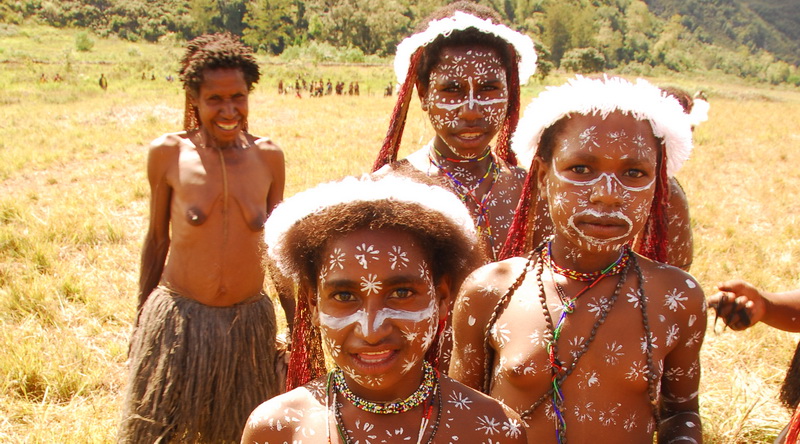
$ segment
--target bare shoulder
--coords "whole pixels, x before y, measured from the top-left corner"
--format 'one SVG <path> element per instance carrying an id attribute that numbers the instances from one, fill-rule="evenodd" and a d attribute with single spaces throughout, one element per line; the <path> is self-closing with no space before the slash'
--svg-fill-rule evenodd
<path id="1" fill-rule="evenodd" d="M 156 150 L 168 150 L 177 148 L 188 141 L 186 132 L 182 131 L 180 132 L 164 134 L 151 141 L 150 146 L 151 151 Z"/>
<path id="2" fill-rule="evenodd" d="M 663 301 L 664 306 L 671 311 L 677 311 L 677 308 L 684 308 L 696 315 L 699 311 L 705 312 L 706 308 L 704 292 L 695 278 L 689 273 L 674 266 L 649 260 L 639 255 L 638 259 L 645 281 L 646 291 L 651 293 L 650 298 L 657 298 Z"/>
<path id="3" fill-rule="evenodd" d="M 314 429 L 313 419 L 325 414 L 324 398 L 324 381 L 317 380 L 296 389 L 268 400 L 257 407 L 250 415 L 245 426 L 242 442 L 262 443 L 269 442 L 274 443 L 293 442 L 297 432 Z"/>
<path id="4" fill-rule="evenodd" d="M 458 433 L 468 433 L 467 437 L 462 436 L 460 440 L 468 438 L 467 442 L 486 442 L 478 438 L 492 438 L 491 443 L 526 443 L 525 427 L 518 414 L 499 401 L 473 389 L 444 375 L 441 378 L 443 411 L 445 412 L 445 422 L 444 427 L 445 433 L 451 434 L 454 439 L 458 439 Z"/>
<path id="5" fill-rule="evenodd" d="M 282 152 L 278 145 L 269 137 L 264 137 L 248 135 L 248 137 L 253 137 L 253 145 L 257 147 L 260 151 L 271 151 Z"/>
<path id="6" fill-rule="evenodd" d="M 470 274 L 462 286 L 462 294 L 478 294 L 487 295 L 488 298 L 496 301 L 497 297 L 511 286 L 521 275 L 528 265 L 528 259 L 521 257 L 514 257 L 502 261 L 489 263 L 477 269 Z"/>

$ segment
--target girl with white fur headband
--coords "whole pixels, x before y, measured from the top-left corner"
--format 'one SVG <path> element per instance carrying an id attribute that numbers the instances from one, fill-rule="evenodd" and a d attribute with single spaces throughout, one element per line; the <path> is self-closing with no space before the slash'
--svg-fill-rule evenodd
<path id="1" fill-rule="evenodd" d="M 299 193 L 280 204 L 266 223 L 265 231 L 269 254 L 283 273 L 300 283 L 287 388 L 291 390 L 262 404 L 251 414 L 241 442 L 343 443 L 360 442 L 387 443 L 410 442 L 422 443 L 481 442 L 524 444 L 527 440 L 519 416 L 495 400 L 440 374 L 437 368 L 437 350 L 450 301 L 468 272 L 480 261 L 473 223 L 464 205 L 448 191 L 392 172 L 386 175 L 349 178 Z M 326 355 L 333 368 L 326 370 Z"/>
<path id="2" fill-rule="evenodd" d="M 683 270 L 656 262 L 663 254 L 664 225 L 661 221 L 667 199 L 667 176 L 676 173 L 691 151 L 691 124 L 677 102 L 643 79 L 632 83 L 619 78 L 590 79 L 579 77 L 562 86 L 548 89 L 531 103 L 513 141 L 533 163 L 507 246 L 510 258 L 475 270 L 462 287 L 453 314 L 454 346 L 449 375 L 498 399 L 519 413 L 528 428 L 530 442 L 544 443 L 587 442 L 654 442 L 692 443 L 703 441 L 698 398 L 700 375 L 699 353 L 706 326 L 705 300 L 699 284 Z M 537 195 L 547 200 L 554 235 L 535 248 L 530 247 L 530 208 Z M 639 237 L 643 238 L 644 256 L 634 253 L 631 247 Z"/>
<path id="3" fill-rule="evenodd" d="M 520 84 L 525 84 L 536 68 L 536 55 L 533 43 L 529 37 L 502 24 L 497 13 L 487 7 L 461 0 L 441 8 L 423 22 L 423 27 L 398 45 L 395 60 L 395 71 L 400 88 L 398 98 L 382 148 L 374 165 L 374 171 L 396 161 L 414 88 L 416 87 L 422 108 L 436 133 L 430 142 L 401 161 L 439 180 L 463 201 L 471 211 L 478 234 L 487 250 L 490 259 L 496 260 L 505 240 L 522 187 L 526 171 L 516 166 L 516 159 L 509 148 L 509 138 L 517 126 L 520 100 Z M 497 141 L 493 149 L 490 144 L 496 136 Z"/>

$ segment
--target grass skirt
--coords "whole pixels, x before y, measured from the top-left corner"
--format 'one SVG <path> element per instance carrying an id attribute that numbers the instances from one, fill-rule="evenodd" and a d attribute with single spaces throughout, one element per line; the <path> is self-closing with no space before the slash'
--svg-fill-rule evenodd
<path id="1" fill-rule="evenodd" d="M 238 443 L 248 415 L 261 403 L 279 393 L 281 377 L 277 376 L 276 323 L 273 305 L 269 297 L 263 296 L 229 307 L 213 307 L 204 305 L 159 286 L 146 300 L 131 339 L 129 356 L 130 374 L 123 410 L 123 416 L 118 442 L 131 443 L 180 442 Z"/>

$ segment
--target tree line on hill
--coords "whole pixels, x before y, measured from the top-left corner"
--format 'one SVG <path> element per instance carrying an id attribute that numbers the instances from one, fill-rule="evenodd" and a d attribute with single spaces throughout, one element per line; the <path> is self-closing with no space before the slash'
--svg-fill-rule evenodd
<path id="1" fill-rule="evenodd" d="M 745 78 L 752 78 L 776 84 L 785 82 L 800 85 L 798 44 L 792 33 L 800 19 L 794 0 L 703 0 L 481 0 L 497 11 L 510 26 L 532 36 L 540 54 L 540 75 L 545 76 L 553 67 L 583 73 L 612 70 L 625 74 L 646 75 L 665 71 L 686 72 L 719 71 Z M 263 53 L 280 54 L 292 49 L 317 43 L 343 49 L 352 54 L 390 56 L 399 42 L 412 32 L 422 18 L 449 0 L 60 0 L 17 0 L 0 4 L 0 22 L 19 23 L 31 20 L 58 27 L 88 28 L 100 36 L 115 35 L 128 40 L 156 41 L 169 34 L 186 40 L 206 32 L 228 31 L 241 36 L 246 43 Z"/>

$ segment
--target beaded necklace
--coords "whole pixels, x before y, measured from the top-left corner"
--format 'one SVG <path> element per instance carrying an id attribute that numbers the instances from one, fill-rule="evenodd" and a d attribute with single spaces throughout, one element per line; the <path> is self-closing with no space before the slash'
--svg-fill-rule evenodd
<path id="1" fill-rule="evenodd" d="M 428 155 L 430 164 L 434 166 L 449 179 L 452 184 L 452 189 L 465 205 L 468 205 L 468 199 L 475 207 L 473 213 L 475 224 L 479 237 L 484 236 L 488 239 L 493 260 L 497 260 L 495 249 L 495 242 L 491 224 L 491 219 L 487 203 L 500 174 L 500 169 L 491 157 L 489 165 L 484 175 L 478 179 L 477 183 L 473 187 L 469 188 L 464 184 L 450 171 L 435 159 L 434 153 L 447 161 L 459 163 L 471 163 L 483 160 L 490 156 L 492 150 L 487 147 L 486 153 L 474 159 L 453 159 L 443 156 L 434 146 L 431 141 Z M 492 175 L 492 180 L 488 190 L 479 200 L 476 195 L 476 191 L 489 175 Z"/>
<path id="2" fill-rule="evenodd" d="M 425 444 L 430 444 L 433 440 L 440 424 L 442 413 L 442 399 L 441 388 L 439 382 L 438 372 L 434 370 L 435 380 L 432 394 L 437 398 L 431 396 L 423 400 L 422 404 L 423 408 L 423 412 L 416 444 L 422 444 L 422 440 L 428 427 L 435 403 L 437 408 L 436 420 L 431 427 L 431 431 Z M 330 372 L 327 379 L 326 398 L 326 410 L 332 411 L 338 435 L 341 441 L 345 444 L 354 444 L 345 426 L 336 397 L 337 387 L 336 389 L 335 372 Z M 326 430 L 328 444 L 332 444 L 330 429 L 330 423 L 328 420 Z M 432 368 L 429 363 L 425 360 L 426 368 Z"/>
<path id="3" fill-rule="evenodd" d="M 560 285 L 555 282 L 555 270 L 550 269 L 562 307 L 562 312 L 558 321 L 554 327 L 547 304 L 545 291 L 542 276 L 545 263 L 550 264 L 553 258 L 548 256 L 550 249 L 548 244 L 548 248 L 542 250 L 542 260 L 537 261 L 537 281 L 539 288 L 539 296 L 547 326 L 549 339 L 547 345 L 552 387 L 544 397 L 551 397 L 551 402 L 555 416 L 556 436 L 559 444 L 566 443 L 566 422 L 562 412 L 564 400 L 562 389 L 563 382 L 576 366 L 580 358 L 585 354 L 596 335 L 597 329 L 602 325 L 618 297 L 621 288 L 626 279 L 629 261 L 625 261 L 625 267 L 618 270 L 617 265 L 622 262 L 623 257 L 629 257 L 628 249 L 624 248 L 620 258 L 600 273 L 594 280 L 571 299 L 567 297 Z M 608 305 L 602 312 L 595 322 L 588 338 L 576 354 L 568 369 L 558 357 L 557 342 L 559 338 L 568 314 L 574 312 L 575 303 L 580 296 L 607 276 L 612 275 L 611 271 L 617 269 L 616 274 L 621 274 L 620 279 L 612 295 Z M 545 257 L 549 257 L 549 261 Z"/>
<path id="4" fill-rule="evenodd" d="M 569 278 L 575 280 L 587 282 L 592 281 L 596 282 L 598 278 L 607 275 L 612 275 L 620 273 L 627 265 L 629 258 L 628 252 L 629 248 L 626 244 L 620 251 L 620 255 L 616 261 L 604 269 L 592 272 L 580 272 L 575 270 L 562 267 L 555 263 L 552 257 L 552 240 L 548 240 L 546 248 L 541 253 L 542 258 L 549 269 L 558 274 Z"/>
<path id="5" fill-rule="evenodd" d="M 388 403 L 370 401 L 360 397 L 352 392 L 349 388 L 344 377 L 344 373 L 340 368 L 336 368 L 332 373 L 334 388 L 337 392 L 341 394 L 355 406 L 364 411 L 379 414 L 393 414 L 406 412 L 420 405 L 428 398 L 435 388 L 438 382 L 436 375 L 436 371 L 430 363 L 423 361 L 423 379 L 418 389 L 405 399 Z"/>
<path id="6" fill-rule="evenodd" d="M 559 390 L 566 378 L 574 372 L 580 359 L 588 350 L 596 335 L 598 329 L 605 321 L 620 293 L 628 272 L 631 267 L 635 270 L 638 280 L 638 300 L 641 311 L 646 343 L 646 358 L 648 371 L 647 380 L 649 388 L 648 394 L 655 423 L 659 424 L 658 378 L 653 357 L 653 345 L 647 310 L 647 299 L 644 292 L 644 278 L 635 254 L 626 248 L 627 265 L 620 273 L 620 278 L 608 303 L 592 327 L 588 339 L 574 355 L 573 361 L 567 366 L 557 360 L 557 345 L 552 341 L 553 323 L 547 305 L 542 278 L 543 268 L 542 250 L 546 247 L 546 243 L 542 243 L 528 254 L 525 265 L 515 281 L 498 301 L 490 317 L 484 336 L 484 348 L 486 355 L 484 360 L 485 376 L 482 390 L 486 395 L 491 393 L 492 357 L 490 342 L 490 335 L 494 325 L 509 301 L 525 280 L 527 273 L 535 267 L 537 284 L 539 288 L 539 297 L 553 346 L 554 363 L 558 364 L 558 372 L 551 387 L 544 393 L 526 410 L 519 412 L 521 418 L 526 419 L 536 411 L 541 404 L 549 398 L 556 400 L 563 406 L 563 393 Z M 559 443 L 566 443 L 566 425 L 563 421 L 563 415 L 557 416 L 556 432 Z M 567 299 L 560 293 L 559 298 Z M 559 425 L 563 423 L 563 431 Z M 557 370 L 551 366 L 551 371 Z"/>

